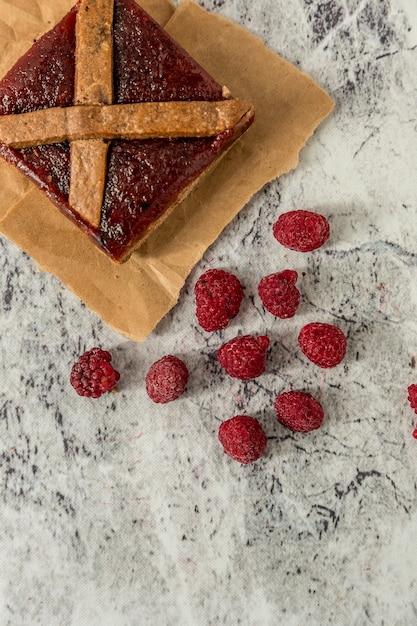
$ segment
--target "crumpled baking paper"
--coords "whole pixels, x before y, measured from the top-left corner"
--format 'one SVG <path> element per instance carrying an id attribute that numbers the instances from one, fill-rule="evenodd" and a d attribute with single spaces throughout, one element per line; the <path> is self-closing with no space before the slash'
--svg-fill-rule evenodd
<path id="1" fill-rule="evenodd" d="M 190 0 L 184 0 L 177 9 L 167 0 L 141 0 L 140 4 L 220 83 L 228 87 L 233 96 L 250 100 L 255 107 L 256 117 L 254 124 L 195 190 L 122 266 L 114 264 L 31 183 L 12 166 L 0 160 L 0 231 L 30 255 L 42 269 L 56 276 L 111 327 L 132 340 L 143 341 L 178 300 L 181 289 L 190 271 L 225 227 L 258 190 L 268 182 L 296 167 L 301 149 L 319 124 L 333 109 L 333 101 L 312 79 L 265 47 L 261 39 L 218 15 L 210 14 Z M 0 0 L 0 71 L 1 77 L 30 46 L 35 39 L 54 26 L 74 4 L 73 0 Z"/>

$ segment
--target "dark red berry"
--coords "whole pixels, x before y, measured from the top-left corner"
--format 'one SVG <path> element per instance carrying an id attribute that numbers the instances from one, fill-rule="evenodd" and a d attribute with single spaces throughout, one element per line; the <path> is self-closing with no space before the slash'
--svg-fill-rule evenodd
<path id="1" fill-rule="evenodd" d="M 417 414 L 417 384 L 411 384 L 408 388 L 408 400 L 412 409 L 413 409 L 416 414 Z M 413 432 L 413 437 L 417 439 L 417 426 L 416 426 Z"/>
<path id="2" fill-rule="evenodd" d="M 224 452 L 235 460 L 241 463 L 246 464 L 253 462 L 260 458 L 264 454 L 267 443 L 267 438 L 262 428 L 257 420 L 251 416 L 243 415 L 238 415 L 222 423 L 218 432 L 218 438 L 224 449 Z"/>
<path id="3" fill-rule="evenodd" d="M 231 377 L 237 378 L 243 380 L 251 379 L 259 376 L 265 371 L 266 365 L 266 352 L 269 345 L 269 338 L 266 336 L 260 336 L 246 335 L 237 337 L 224 344 L 217 352 L 217 356 L 220 364 Z"/>
<path id="4" fill-rule="evenodd" d="M 265 276 L 260 282 L 258 286 L 258 293 L 265 308 L 274 315 L 282 319 L 289 318 L 294 316 L 299 305 L 301 296 L 299 291 L 295 284 L 298 278 L 297 272 L 293 270 L 285 270 L 283 271 Z"/>
<path id="5" fill-rule="evenodd" d="M 196 305 L 196 314 L 198 322 L 203 329 L 210 332 L 226 328 L 231 320 L 238 314 L 243 296 L 243 289 L 239 280 L 235 275 L 220 269 L 210 269 L 200 276 L 195 285 L 194 289 Z"/>
<path id="6" fill-rule="evenodd" d="M 109 352 L 100 349 L 96 347 L 84 353 L 73 366 L 70 375 L 70 382 L 78 394 L 82 396 L 97 398 L 114 388 L 120 378 L 120 374 L 113 367 L 110 363 L 112 358 Z"/>
<path id="7" fill-rule="evenodd" d="M 188 369 L 184 362 L 176 356 L 168 355 L 152 364 L 146 376 L 146 390 L 150 398 L 156 403 L 168 403 L 180 397 L 184 392 L 188 379 L 189 374 Z"/>
<path id="8" fill-rule="evenodd" d="M 337 366 L 343 359 L 346 353 L 347 343 L 346 338 L 342 331 L 337 327 L 329 324 L 315 322 L 305 325 L 299 334 L 298 340 L 302 351 L 307 358 L 320 367 L 325 368 L 331 368 Z"/>
<path id="9" fill-rule="evenodd" d="M 291 391 L 282 393 L 277 396 L 274 405 L 278 421 L 286 427 L 295 432 L 309 432 L 320 427 L 324 418 L 324 412 L 319 402 L 307 392 L 299 391 Z"/>
<path id="10" fill-rule="evenodd" d="M 411 384 L 408 388 L 408 400 L 412 409 L 413 409 L 416 414 L 417 412 L 417 384 Z"/>
<path id="11" fill-rule="evenodd" d="M 273 234 L 279 243 L 288 248 L 296 251 L 305 252 L 310 252 L 322 246 L 328 240 L 330 233 L 330 228 L 327 219 L 322 215 L 314 212 L 303 210 L 295 210 L 281 214 L 273 227 Z"/>

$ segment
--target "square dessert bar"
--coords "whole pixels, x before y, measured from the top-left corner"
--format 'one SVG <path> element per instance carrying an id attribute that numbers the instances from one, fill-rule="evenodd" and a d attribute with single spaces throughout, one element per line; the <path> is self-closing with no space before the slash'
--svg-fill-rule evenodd
<path id="1" fill-rule="evenodd" d="M 249 102 L 232 98 L 227 88 L 220 85 L 133 0 L 80 0 L 60 22 L 36 42 L 0 82 L 0 155 L 31 179 L 67 217 L 77 224 L 96 245 L 115 262 L 123 262 L 194 187 L 252 123 L 255 111 Z"/>

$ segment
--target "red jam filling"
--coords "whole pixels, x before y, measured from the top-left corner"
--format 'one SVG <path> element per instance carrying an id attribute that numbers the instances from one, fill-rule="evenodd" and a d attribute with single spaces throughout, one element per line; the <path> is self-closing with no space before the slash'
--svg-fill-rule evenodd
<path id="1" fill-rule="evenodd" d="M 113 141 L 109 149 L 108 170 L 100 227 L 96 229 L 84 222 L 68 204 L 70 161 L 68 142 L 17 151 L 0 143 L 0 155 L 15 165 L 35 182 L 65 214 L 78 224 L 95 243 L 116 261 L 124 260 L 145 231 L 175 201 L 179 194 L 209 166 L 217 156 L 229 146 L 236 137 L 228 131 L 214 138 L 160 139 L 141 141 Z M 114 102 L 119 103 L 150 101 L 191 100 L 223 100 L 221 87 L 155 22 L 132 0 L 115 0 L 114 25 Z M 55 106 L 70 106 L 73 102 L 75 59 L 75 35 L 76 5 L 57 26 L 40 38 L 9 72 L 0 83 L 0 114 L 19 113 Z"/>

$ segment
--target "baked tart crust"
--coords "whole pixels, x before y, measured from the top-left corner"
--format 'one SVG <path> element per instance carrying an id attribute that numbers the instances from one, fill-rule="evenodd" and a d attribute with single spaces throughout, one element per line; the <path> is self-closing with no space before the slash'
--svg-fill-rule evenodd
<path id="1" fill-rule="evenodd" d="M 81 0 L 54 29 L 42 37 L 0 82 L 0 155 L 30 176 L 62 211 L 82 228 L 97 246 L 116 262 L 125 261 L 131 253 L 189 192 L 250 125 L 254 117 L 253 107 L 249 102 L 231 99 L 228 90 L 217 83 L 133 0 Z M 36 79 L 44 80 L 44 87 L 36 93 Z M 46 52 L 51 60 L 50 67 L 45 66 Z M 30 76 L 23 86 L 22 75 Z"/>

